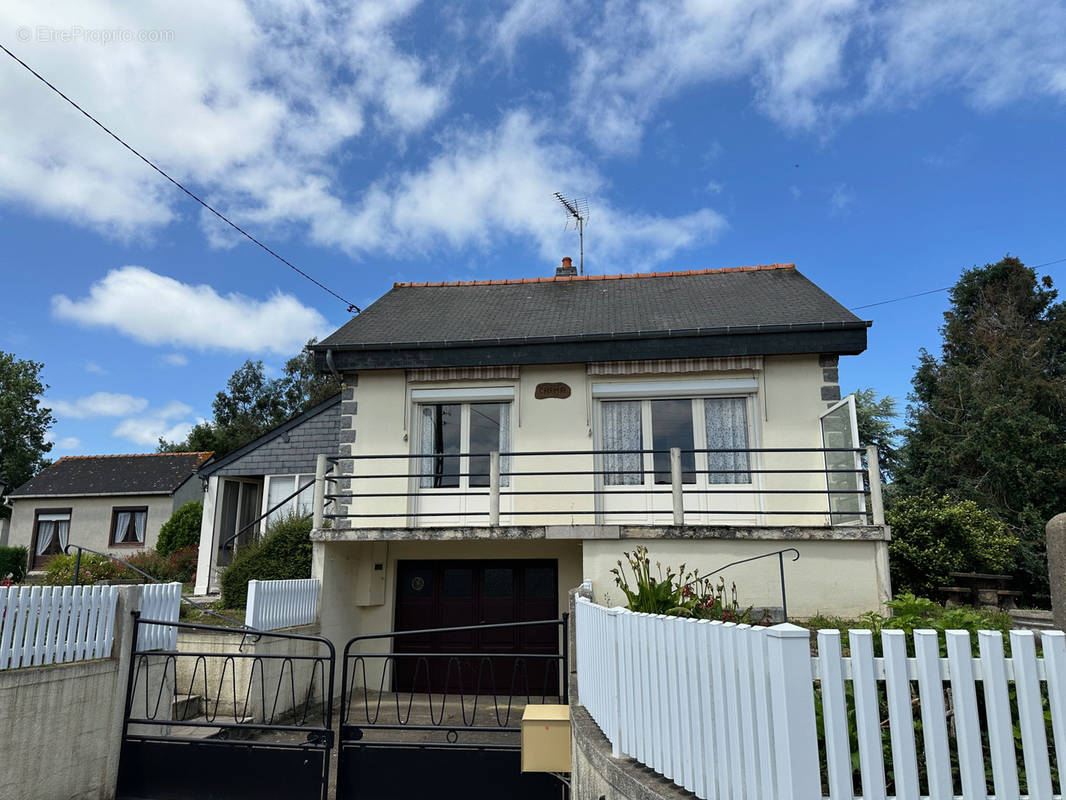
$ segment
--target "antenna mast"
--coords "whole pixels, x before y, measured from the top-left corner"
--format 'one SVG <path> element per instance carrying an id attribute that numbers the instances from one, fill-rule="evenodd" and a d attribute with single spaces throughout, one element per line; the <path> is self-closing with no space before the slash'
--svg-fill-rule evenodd
<path id="1" fill-rule="evenodd" d="M 587 199 L 567 199 L 561 193 L 557 192 L 553 195 L 563 206 L 567 213 L 567 221 L 564 231 L 569 229 L 571 223 L 579 234 L 579 246 L 580 250 L 579 265 L 579 274 L 583 274 L 583 231 L 589 215 Z"/>

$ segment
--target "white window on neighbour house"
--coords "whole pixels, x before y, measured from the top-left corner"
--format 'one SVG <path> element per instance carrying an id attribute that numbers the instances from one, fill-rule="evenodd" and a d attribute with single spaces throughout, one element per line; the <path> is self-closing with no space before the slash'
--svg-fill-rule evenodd
<path id="1" fill-rule="evenodd" d="M 266 520 L 268 524 L 291 515 L 300 516 L 307 516 L 312 513 L 314 496 L 314 473 L 295 475 L 279 475 L 267 476 L 267 489 L 266 510 L 272 509 L 277 505 L 285 501 L 278 509 L 271 511 Z M 299 487 L 307 487 L 294 497 L 289 498 Z"/>

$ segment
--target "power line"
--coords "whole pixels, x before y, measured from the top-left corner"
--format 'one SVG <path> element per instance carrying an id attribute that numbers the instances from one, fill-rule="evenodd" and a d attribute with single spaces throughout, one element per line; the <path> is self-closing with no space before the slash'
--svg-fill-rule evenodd
<path id="1" fill-rule="evenodd" d="M 948 286 L 921 292 L 887 300 L 871 303 L 849 308 L 853 311 L 899 302 L 941 292 L 950 290 L 953 286 Z M 1052 261 L 1030 266 L 1029 268 L 1034 270 L 1040 268 L 1066 262 L 1066 258 L 1061 258 Z"/>
<path id="2" fill-rule="evenodd" d="M 232 221 L 154 163 L 112 131 L 1 43 L 0 49 L 112 138 L 196 202 L 257 246 L 320 288 L 348 306 L 348 311 L 361 312 L 360 308 L 295 265 Z"/>

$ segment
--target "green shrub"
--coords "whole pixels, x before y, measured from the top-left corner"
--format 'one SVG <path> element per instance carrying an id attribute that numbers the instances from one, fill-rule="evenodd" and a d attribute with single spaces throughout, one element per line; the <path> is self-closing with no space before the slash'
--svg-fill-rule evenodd
<path id="1" fill-rule="evenodd" d="M 28 560 L 28 549 L 24 547 L 0 547 L 0 580 L 8 579 L 15 583 L 21 582 L 25 577 Z"/>
<path id="2" fill-rule="evenodd" d="M 310 518 L 301 518 L 294 515 L 270 524 L 260 540 L 238 551 L 232 563 L 221 575 L 221 602 L 225 608 L 243 608 L 246 603 L 248 580 L 297 579 L 311 577 L 312 544 L 310 538 L 312 522 Z"/>
<path id="3" fill-rule="evenodd" d="M 120 564 L 98 555 L 83 553 L 80 562 L 79 584 L 92 584 L 101 580 L 113 580 L 130 576 L 129 572 Z M 52 585 L 62 585 L 73 584 L 76 560 L 76 555 L 59 554 L 52 557 L 45 570 L 46 583 Z"/>
<path id="4" fill-rule="evenodd" d="M 892 540 L 889 544 L 889 558 L 893 587 L 896 591 L 935 596 L 939 586 L 950 585 L 949 573 L 957 572 L 1011 573 L 1015 567 L 1015 552 L 1018 542 L 1006 525 L 971 501 L 956 501 L 944 496 L 924 494 L 898 499 L 886 513 L 886 519 L 892 530 Z"/>
<path id="5" fill-rule="evenodd" d="M 165 556 L 161 551 L 146 550 L 123 559 L 132 566 L 150 575 L 161 582 L 178 581 L 182 583 L 187 583 L 191 581 L 196 569 L 198 556 L 198 547 L 194 545 L 184 547 Z"/>
<path id="6" fill-rule="evenodd" d="M 157 543 L 157 549 L 160 554 L 167 556 L 178 550 L 199 544 L 203 511 L 203 505 L 201 501 L 192 501 L 181 506 L 173 514 L 161 527 Z"/>

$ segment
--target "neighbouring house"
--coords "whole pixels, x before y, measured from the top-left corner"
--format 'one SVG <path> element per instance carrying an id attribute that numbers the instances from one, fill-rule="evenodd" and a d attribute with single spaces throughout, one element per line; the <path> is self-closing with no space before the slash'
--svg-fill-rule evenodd
<path id="1" fill-rule="evenodd" d="M 213 462 L 200 471 L 200 477 L 207 481 L 195 592 L 201 596 L 218 589 L 218 570 L 229 562 L 235 549 L 253 540 L 274 519 L 289 514 L 310 515 L 314 491 L 309 486 L 314 477 L 316 457 L 321 453 L 335 453 L 340 437 L 340 409 L 341 395 L 337 394 L 289 420 L 242 447 Z M 301 487 L 307 487 L 291 498 Z"/>
<path id="2" fill-rule="evenodd" d="M 26 546 L 29 550 L 29 569 L 40 570 L 69 543 L 120 556 L 155 546 L 161 527 L 182 504 L 202 498 L 203 492 L 197 472 L 213 457 L 211 452 L 158 454 L 81 456 L 63 457 L 11 493 L 12 514 L 8 542 L 10 546 Z"/>
<path id="3" fill-rule="evenodd" d="M 785 564 L 789 613 L 854 615 L 881 607 L 889 597 L 887 531 L 879 505 L 867 509 L 853 398 L 840 398 L 837 358 L 865 351 L 869 324 L 851 313 L 789 264 L 628 275 L 578 275 L 567 259 L 553 278 L 400 284 L 313 348 L 320 369 L 343 377 L 336 478 L 328 482 L 335 509 L 313 533 L 315 576 L 322 579 L 322 626 L 336 643 L 361 633 L 551 618 L 566 610 L 567 591 L 588 579 L 599 602 L 624 602 L 610 571 L 638 545 L 648 545 L 653 561 L 708 572 L 731 562 L 794 546 L 802 558 Z M 736 566 L 724 574 L 746 606 L 781 607 L 777 557 Z M 533 644 L 499 639 L 526 634 L 472 637 L 463 647 L 505 650 Z"/>

